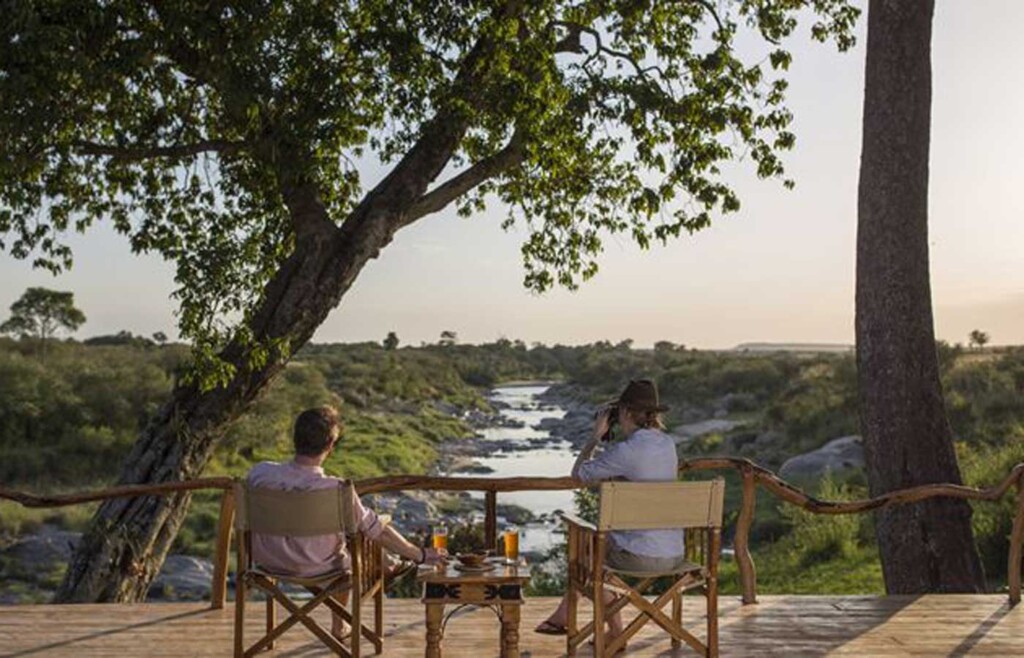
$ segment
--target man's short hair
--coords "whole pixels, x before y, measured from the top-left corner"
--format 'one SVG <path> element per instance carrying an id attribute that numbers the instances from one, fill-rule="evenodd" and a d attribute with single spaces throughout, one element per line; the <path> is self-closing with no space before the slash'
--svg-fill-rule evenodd
<path id="1" fill-rule="evenodd" d="M 293 436 L 294 446 L 296 454 L 306 456 L 316 456 L 324 453 L 340 433 L 341 429 L 340 417 L 338 411 L 328 406 L 304 410 L 297 418 L 295 422 Z"/>

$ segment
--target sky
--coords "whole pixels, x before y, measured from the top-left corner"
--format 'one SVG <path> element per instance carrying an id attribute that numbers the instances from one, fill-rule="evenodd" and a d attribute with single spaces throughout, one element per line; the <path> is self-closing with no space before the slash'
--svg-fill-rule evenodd
<path id="1" fill-rule="evenodd" d="M 788 104 L 795 116 L 796 149 L 784 155 L 788 176 L 796 180 L 796 190 L 785 190 L 778 180 L 757 180 L 748 161 L 728 168 L 726 175 L 741 197 L 742 211 L 717 219 L 711 228 L 643 252 L 624 236 L 607 239 L 598 275 L 575 292 L 556 290 L 539 296 L 524 289 L 519 247 L 525 233 L 500 229 L 503 210 L 494 205 L 486 212 L 465 220 L 446 210 L 403 230 L 377 260 L 370 262 L 346 297 L 316 333 L 314 342 L 378 341 L 394 330 L 404 345 L 436 341 L 442 330 L 456 331 L 460 342 L 488 342 L 502 337 L 533 342 L 573 344 L 630 339 L 642 347 L 663 339 L 697 348 L 726 349 L 749 342 L 854 343 L 854 288 L 857 184 L 860 148 L 866 12 L 858 23 L 858 46 L 846 53 L 809 39 L 806 22 L 787 45 L 793 54 Z M 936 7 L 932 48 L 933 82 L 929 241 L 937 338 L 962 343 L 973 328 L 989 332 L 993 344 L 1024 344 L 1024 202 L 1019 192 L 1024 176 L 1024 86 L 1016 79 L 1018 27 L 1024 23 L 1024 2 L 1013 0 L 939 0 Z M 125 239 L 102 227 L 70 240 L 75 252 L 74 270 L 56 277 L 0 253 L 0 318 L 27 286 L 72 290 L 88 321 L 78 338 L 127 330 L 144 336 L 160 330 L 175 337 L 173 268 L 155 256 L 133 256 Z"/>

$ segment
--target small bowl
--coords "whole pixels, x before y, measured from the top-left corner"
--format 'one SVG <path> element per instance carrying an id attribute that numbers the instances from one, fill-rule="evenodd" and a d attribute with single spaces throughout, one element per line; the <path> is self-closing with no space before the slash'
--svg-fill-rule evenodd
<path id="1" fill-rule="evenodd" d="M 488 556 L 487 552 L 481 552 L 477 553 L 461 553 L 456 555 L 456 557 L 460 563 L 466 566 L 475 568 L 483 566 Z"/>

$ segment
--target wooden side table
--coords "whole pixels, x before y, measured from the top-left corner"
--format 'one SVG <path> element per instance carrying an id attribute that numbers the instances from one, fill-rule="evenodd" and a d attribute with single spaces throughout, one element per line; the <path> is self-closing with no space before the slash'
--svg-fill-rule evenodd
<path id="1" fill-rule="evenodd" d="M 492 559 L 495 569 L 485 572 L 467 572 L 456 570 L 454 561 L 442 568 L 432 567 L 421 567 L 416 578 L 423 583 L 423 601 L 426 609 L 426 658 L 442 658 L 441 643 L 447 621 L 444 612 L 447 605 L 461 607 L 469 605 L 489 607 L 495 611 L 501 621 L 500 644 L 500 654 L 502 658 L 519 658 L 519 635 L 520 607 L 524 602 L 522 588 L 530 579 L 528 566 L 524 563 L 515 566 L 505 565 L 498 559 Z"/>

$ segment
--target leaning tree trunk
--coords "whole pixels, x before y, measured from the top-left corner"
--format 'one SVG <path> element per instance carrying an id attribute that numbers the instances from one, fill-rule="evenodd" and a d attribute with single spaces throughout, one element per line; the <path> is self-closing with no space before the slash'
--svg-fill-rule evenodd
<path id="1" fill-rule="evenodd" d="M 258 339 L 287 338 L 294 350 L 302 346 L 336 305 L 366 262 L 391 238 L 380 230 L 355 233 L 333 227 L 311 189 L 294 194 L 290 204 L 295 225 L 311 227 L 299 238 L 295 251 L 265 288 L 263 300 L 250 328 Z M 143 599 L 185 517 L 190 499 L 187 494 L 163 497 L 142 497 L 108 501 L 101 506 L 72 561 L 55 599 L 59 601 L 134 601 Z M 198 477 L 212 456 L 214 445 L 226 427 L 255 400 L 287 362 L 287 356 L 273 358 L 260 370 L 247 369 L 248 349 L 232 343 L 221 356 L 238 369 L 228 386 L 204 392 L 193 386 L 176 385 L 169 400 L 137 440 L 123 468 L 119 483 L 160 483 Z"/>
<path id="2" fill-rule="evenodd" d="M 934 482 L 962 482 L 944 406 L 935 345 L 929 274 L 927 222 L 931 85 L 930 47 L 933 0 L 871 0 L 869 9 L 862 154 L 858 199 L 856 334 L 861 418 L 871 495 Z M 984 580 L 971 529 L 971 507 L 963 500 L 937 499 L 929 502 L 891 508 L 878 513 L 877 535 L 888 593 L 955 592 L 983 592 Z"/>
<path id="3" fill-rule="evenodd" d="M 429 187 L 450 161 L 468 129 L 470 116 L 459 108 L 479 103 L 479 77 L 486 74 L 495 43 L 481 38 L 465 58 L 452 85 L 452 104 L 440 106 L 436 115 L 422 126 L 420 137 L 388 174 L 339 225 L 332 222 L 312 185 L 295 183 L 293 171 L 279 171 L 282 193 L 296 238 L 296 249 L 269 282 L 248 329 L 257 342 L 285 339 L 293 352 L 305 344 L 345 294 L 368 261 L 376 257 L 400 229 L 425 216 L 438 211 L 485 180 L 520 163 L 524 152 L 517 132 L 504 149 L 482 159 L 428 192 Z M 143 497 L 105 502 L 94 516 L 91 525 L 74 556 L 56 596 L 56 601 L 134 601 L 143 599 L 187 513 L 189 497 L 185 494 L 171 497 Z M 138 439 L 121 474 L 120 484 L 157 483 L 195 478 L 202 472 L 226 426 L 243 412 L 286 365 L 287 355 L 274 357 L 259 370 L 249 369 L 249 347 L 233 343 L 226 348 L 221 358 L 236 367 L 236 374 L 225 387 L 208 391 L 177 385 L 171 398 Z M 297 163 L 303 158 L 290 156 L 281 161 Z M 515 12 L 513 3 L 500 11 Z"/>

